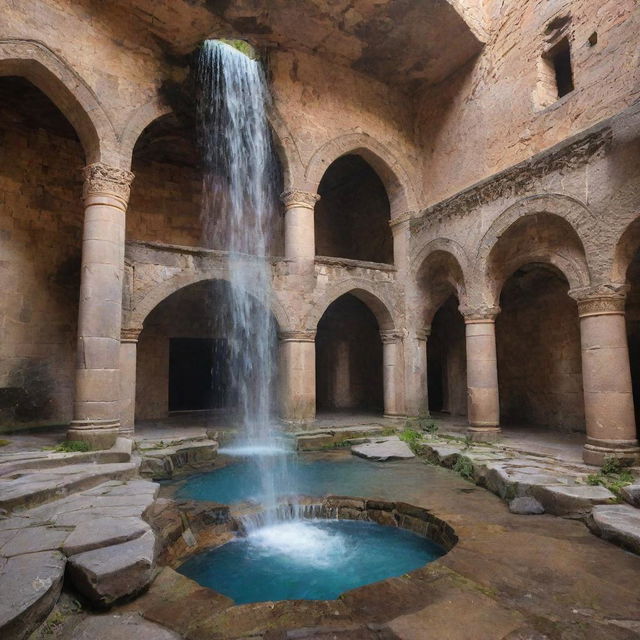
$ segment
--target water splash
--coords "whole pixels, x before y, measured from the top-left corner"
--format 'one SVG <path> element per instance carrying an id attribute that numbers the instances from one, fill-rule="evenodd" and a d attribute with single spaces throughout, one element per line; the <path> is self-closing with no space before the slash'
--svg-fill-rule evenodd
<path id="1" fill-rule="evenodd" d="M 198 63 L 198 137 L 202 152 L 204 169 L 202 222 L 205 245 L 228 251 L 229 309 L 226 322 L 229 332 L 231 382 L 241 424 L 242 441 L 236 444 L 271 449 L 279 435 L 271 414 L 274 382 L 276 328 L 271 311 L 271 266 L 269 256 L 276 211 L 275 177 L 277 171 L 267 113 L 270 98 L 261 64 L 221 41 L 207 40 L 201 47 Z M 274 504 L 278 488 L 286 483 L 285 458 L 277 459 L 273 456 L 256 456 L 264 496 L 268 504 Z"/>

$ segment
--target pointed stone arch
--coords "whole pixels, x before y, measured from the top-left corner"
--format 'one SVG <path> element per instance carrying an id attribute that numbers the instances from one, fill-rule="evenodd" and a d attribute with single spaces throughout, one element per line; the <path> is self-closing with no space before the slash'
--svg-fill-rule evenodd
<path id="1" fill-rule="evenodd" d="M 392 219 L 404 213 L 418 209 L 418 203 L 412 185 L 409 173 L 388 148 L 371 136 L 365 133 L 350 133 L 338 137 L 326 143 L 315 152 L 308 164 L 305 173 L 305 188 L 312 193 L 316 193 L 321 180 L 329 166 L 337 159 L 348 154 L 358 155 L 370 165 L 382 181 L 386 189 L 390 204 Z"/>
<path id="2" fill-rule="evenodd" d="M 397 324 L 392 314 L 393 305 L 387 300 L 385 296 L 367 281 L 354 278 L 340 282 L 329 288 L 320 299 L 315 302 L 305 319 L 305 327 L 309 330 L 315 330 L 320 320 L 329 306 L 343 295 L 350 294 L 362 301 L 371 311 L 377 319 L 380 330 L 390 330 L 396 328 Z"/>
<path id="3" fill-rule="evenodd" d="M 47 96 L 64 115 L 76 131 L 84 150 L 86 164 L 100 162 L 117 167 L 121 166 L 119 147 L 115 130 L 107 114 L 93 91 L 67 62 L 40 42 L 29 40 L 5 39 L 0 41 L 0 76 L 20 76 L 29 81 Z"/>

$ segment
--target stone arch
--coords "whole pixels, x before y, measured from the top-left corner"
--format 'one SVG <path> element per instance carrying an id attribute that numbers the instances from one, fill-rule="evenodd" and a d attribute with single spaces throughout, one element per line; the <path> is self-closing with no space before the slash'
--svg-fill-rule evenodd
<path id="1" fill-rule="evenodd" d="M 122 166 L 114 127 L 95 94 L 78 74 L 60 57 L 39 41 L 5 39 L 0 41 L 0 76 L 19 76 L 25 78 L 45 94 L 62 112 L 74 128 L 84 148 L 86 164 L 101 162 L 118 167 Z"/>
<path id="2" fill-rule="evenodd" d="M 177 274 L 155 286 L 142 297 L 129 312 L 127 321 L 122 325 L 132 329 L 141 329 L 146 318 L 152 310 L 171 295 L 188 286 L 209 280 L 222 280 L 230 283 L 229 275 L 223 267 L 207 273 L 201 273 Z M 285 307 L 274 292 L 272 296 L 270 309 L 278 325 L 278 330 L 288 330 L 290 326 L 289 318 Z M 259 292 L 248 290 L 249 294 L 259 299 Z"/>
<path id="3" fill-rule="evenodd" d="M 413 306 L 417 311 L 419 316 L 418 320 L 428 324 L 442 304 L 453 294 L 463 304 L 466 297 L 466 288 L 471 268 L 470 262 L 464 249 L 458 242 L 445 238 L 438 238 L 426 244 L 418 253 L 411 264 L 412 280 L 415 286 L 415 292 L 416 300 Z"/>
<path id="4" fill-rule="evenodd" d="M 572 289 L 589 286 L 591 278 L 585 247 L 588 231 L 597 227 L 597 221 L 589 209 L 573 197 L 556 194 L 529 197 L 519 201 L 507 208 L 493 223 L 483 237 L 476 254 L 476 264 L 479 271 L 478 278 L 483 280 L 490 298 L 489 303 L 495 304 L 504 281 L 519 268 L 528 263 L 550 264 L 564 274 Z M 509 234 L 524 241 L 524 246 L 518 247 L 515 242 L 509 240 Z"/>
<path id="5" fill-rule="evenodd" d="M 613 253 L 613 262 L 611 268 L 611 281 L 615 283 L 624 283 L 627 278 L 627 271 L 636 254 L 640 249 L 640 216 L 628 224 L 617 241 Z"/>
<path id="6" fill-rule="evenodd" d="M 166 104 L 160 96 L 156 96 L 146 104 L 134 110 L 127 122 L 122 133 L 120 143 L 120 151 L 123 161 L 131 165 L 134 148 L 143 131 L 156 120 L 173 113 L 172 107 Z M 285 190 L 294 183 L 301 169 L 295 169 L 302 166 L 300 155 L 294 140 L 286 124 L 278 112 L 274 110 L 267 115 L 273 136 L 274 144 L 281 166 Z"/>
<path id="7" fill-rule="evenodd" d="M 349 154 L 358 155 L 370 165 L 380 178 L 385 186 L 391 207 L 391 215 L 392 219 L 408 211 L 418 210 L 418 205 L 408 172 L 386 146 L 382 144 L 366 133 L 350 133 L 338 137 L 326 143 L 315 152 L 307 166 L 305 174 L 305 188 L 313 193 L 317 192 L 321 179 L 330 165 L 339 157 Z"/>
<path id="8" fill-rule="evenodd" d="M 346 294 L 350 294 L 362 301 L 371 311 L 377 319 L 380 330 L 387 330 L 396 328 L 397 324 L 394 319 L 392 312 L 393 306 L 386 297 L 368 282 L 362 279 L 350 278 L 331 287 L 312 307 L 306 316 L 305 327 L 312 331 L 316 329 L 318 323 L 329 306 L 340 297 Z"/>
<path id="9" fill-rule="evenodd" d="M 133 111 L 126 124 L 121 135 L 120 144 L 120 152 L 124 163 L 125 161 L 130 168 L 132 160 L 134 148 L 143 131 L 152 123 L 158 119 L 173 112 L 172 108 L 164 103 L 161 98 L 157 96 L 149 102 Z"/>

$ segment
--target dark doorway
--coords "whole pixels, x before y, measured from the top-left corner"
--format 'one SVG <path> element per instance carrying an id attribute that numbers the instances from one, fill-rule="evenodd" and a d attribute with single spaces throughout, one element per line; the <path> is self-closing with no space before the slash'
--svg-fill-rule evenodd
<path id="1" fill-rule="evenodd" d="M 185 338 L 171 338 L 169 360 L 169 411 L 209 410 L 228 407 L 229 399 L 229 350 L 227 341 L 223 339 Z"/>

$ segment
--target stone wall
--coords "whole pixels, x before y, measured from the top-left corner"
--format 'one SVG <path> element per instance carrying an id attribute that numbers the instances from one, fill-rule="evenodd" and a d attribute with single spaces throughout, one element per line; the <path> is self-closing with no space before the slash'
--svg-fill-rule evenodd
<path id="1" fill-rule="evenodd" d="M 81 204 L 83 153 L 72 129 L 51 103 L 27 82 L 0 78 L 0 292 L 0 427 L 16 427 L 41 424 L 63 424 L 71 420 L 74 394 L 75 359 L 82 230 L 82 208 Z"/>
<path id="2" fill-rule="evenodd" d="M 438 90 L 426 89 L 418 107 L 418 123 L 423 146 L 425 203 L 433 203 L 558 143 L 619 112 L 633 103 L 640 93 L 640 68 L 638 64 L 637 41 L 640 18 L 635 0 L 606 0 L 596 3 L 589 0 L 534 0 L 506 3 L 501 0 L 491 0 L 485 3 L 489 24 L 489 40 L 480 56 L 438 86 Z M 544 53 L 553 34 L 553 21 L 564 16 L 572 17 L 562 30 L 571 43 L 575 91 L 542 109 L 538 102 Z M 597 44 L 591 45 L 588 38 L 597 33 Z"/>

